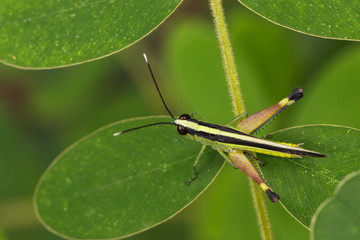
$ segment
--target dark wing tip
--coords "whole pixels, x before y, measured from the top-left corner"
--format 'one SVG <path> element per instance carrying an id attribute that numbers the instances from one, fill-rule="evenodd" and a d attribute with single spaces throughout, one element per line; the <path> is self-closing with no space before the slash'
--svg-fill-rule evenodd
<path id="1" fill-rule="evenodd" d="M 304 148 L 302 151 L 298 151 L 295 153 L 294 154 L 298 156 L 310 157 L 323 158 L 327 156 L 323 154 L 318 152 L 306 150 Z"/>
<path id="2" fill-rule="evenodd" d="M 304 153 L 303 156 L 315 157 L 322 158 L 326 157 L 327 156 L 323 154 L 318 152 L 312 151 L 308 151 Z"/>
<path id="3" fill-rule="evenodd" d="M 326 157 L 326 155 L 321 153 L 317 153 L 316 157 L 322 157 L 320 158 Z"/>

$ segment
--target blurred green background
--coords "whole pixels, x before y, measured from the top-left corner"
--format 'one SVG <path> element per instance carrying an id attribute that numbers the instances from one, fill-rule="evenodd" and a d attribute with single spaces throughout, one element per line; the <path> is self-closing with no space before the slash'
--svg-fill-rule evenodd
<path id="1" fill-rule="evenodd" d="M 170 18 L 146 38 L 121 52 L 97 61 L 60 69 L 33 71 L 18 70 L 4 65 L 0 65 L 0 240 L 59 239 L 39 224 L 33 213 L 32 196 L 37 182 L 46 168 L 61 151 L 80 138 L 109 123 L 128 118 L 166 113 L 152 83 L 142 56 L 143 51 L 147 53 L 164 96 L 175 115 L 196 112 L 206 121 L 224 124 L 233 119 L 231 107 L 215 33 L 206 0 L 198 1 L 185 1 Z M 275 25 L 261 18 L 234 1 L 227 1 L 224 6 L 247 111 L 251 114 L 273 104 L 285 96 L 298 85 L 304 88 L 304 99 L 285 112 L 259 134 L 263 135 L 274 130 L 297 125 L 316 123 L 336 124 L 359 128 L 359 104 L 360 48 L 357 43 L 316 38 L 297 33 Z M 131 239 L 214 239 L 260 239 L 258 227 L 246 176 L 227 165 L 214 183 L 189 207 L 169 221 L 144 233 L 137 235 Z M 275 239 L 309 239 L 309 233 L 278 204 L 267 203 Z"/>

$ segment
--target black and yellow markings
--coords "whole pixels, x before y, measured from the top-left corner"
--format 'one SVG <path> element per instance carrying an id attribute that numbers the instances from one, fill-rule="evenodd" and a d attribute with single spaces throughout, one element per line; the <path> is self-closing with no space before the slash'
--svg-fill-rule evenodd
<path id="1" fill-rule="evenodd" d="M 255 132 L 262 127 L 282 111 L 303 97 L 303 89 L 297 88 L 286 97 L 274 105 L 241 120 L 242 115 L 234 119 L 230 124 L 225 126 L 204 122 L 193 118 L 187 114 L 182 114 L 179 118 L 175 118 L 167 106 L 162 96 L 152 71 L 148 59 L 144 53 L 144 57 L 156 88 L 166 110 L 173 119 L 173 122 L 159 122 L 125 130 L 114 134 L 116 136 L 131 131 L 155 125 L 166 124 L 175 125 L 179 134 L 189 137 L 203 144 L 203 146 L 193 166 L 194 170 L 194 176 L 186 182 L 187 184 L 196 179 L 198 174 L 196 170 L 196 167 L 206 146 L 211 146 L 234 167 L 239 169 L 243 172 L 259 185 L 262 190 L 266 193 L 272 202 L 277 202 L 280 198 L 267 184 L 259 168 L 255 154 L 258 153 L 287 158 L 295 158 L 303 156 L 316 157 L 325 157 L 325 155 L 317 152 L 304 149 L 300 147 L 296 144 L 272 141 L 250 135 L 251 133 Z M 235 127 L 231 126 L 236 123 Z"/>

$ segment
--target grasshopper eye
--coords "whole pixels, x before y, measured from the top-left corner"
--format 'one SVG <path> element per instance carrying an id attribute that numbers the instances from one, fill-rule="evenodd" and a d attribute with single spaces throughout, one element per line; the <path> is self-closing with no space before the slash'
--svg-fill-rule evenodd
<path id="1" fill-rule="evenodd" d="M 184 126 L 178 125 L 177 128 L 178 133 L 181 135 L 185 135 L 189 132 L 188 131 Z"/>
<path id="2" fill-rule="evenodd" d="M 183 114 L 178 118 L 181 120 L 186 120 L 191 118 L 189 114 Z"/>

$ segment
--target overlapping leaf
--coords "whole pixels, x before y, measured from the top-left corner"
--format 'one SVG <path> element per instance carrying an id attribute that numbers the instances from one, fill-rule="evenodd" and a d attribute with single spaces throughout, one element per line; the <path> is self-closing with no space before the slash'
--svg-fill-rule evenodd
<path id="1" fill-rule="evenodd" d="M 339 185 L 335 192 L 334 197 L 323 203 L 319 208 L 313 218 L 311 223 L 313 230 L 311 233 L 311 238 L 317 240 L 353 239 L 355 240 L 360 238 L 360 192 L 359 188 L 360 182 L 360 172 L 356 172 L 347 176 Z"/>

